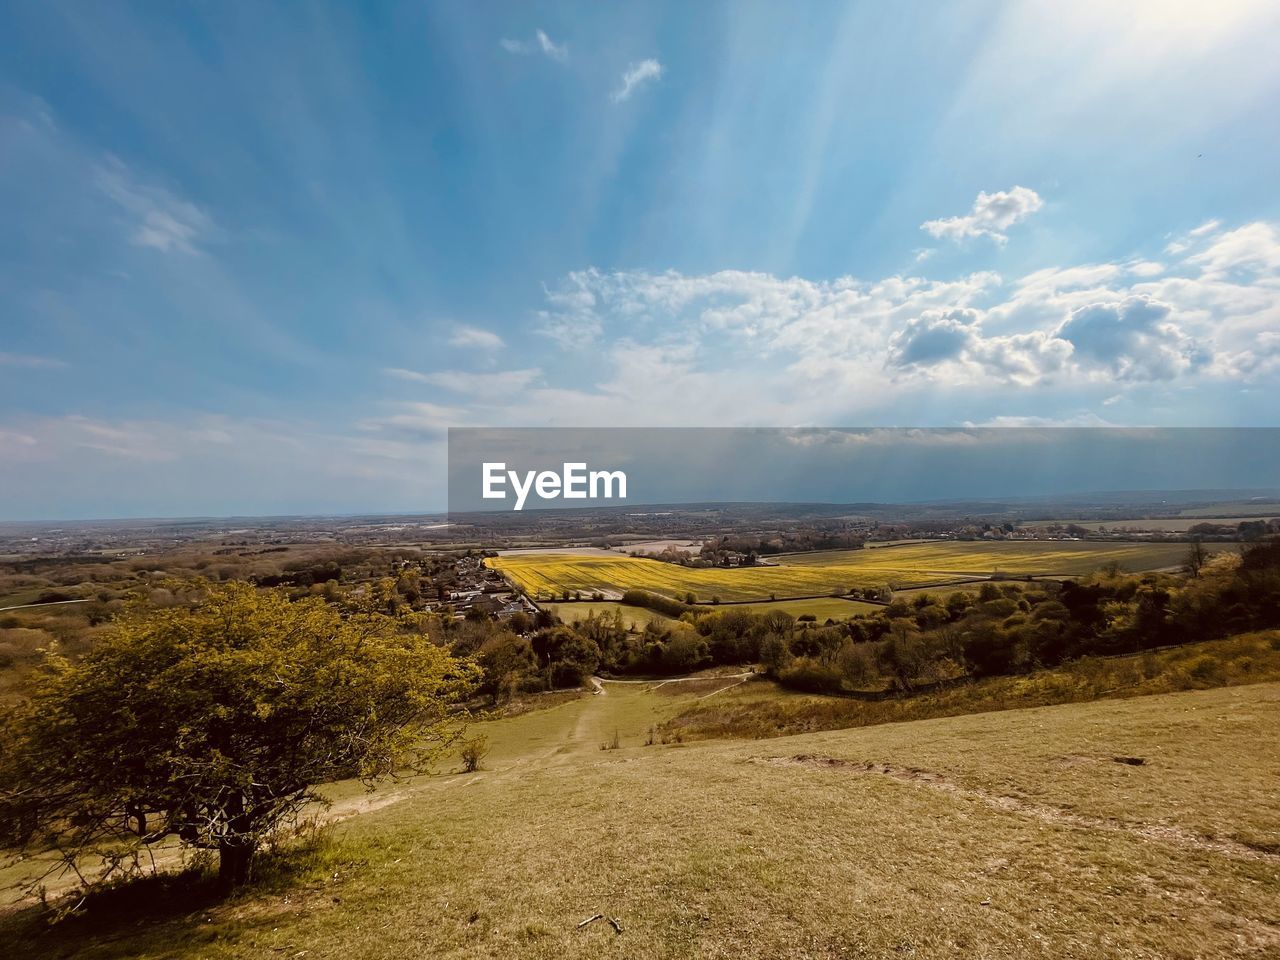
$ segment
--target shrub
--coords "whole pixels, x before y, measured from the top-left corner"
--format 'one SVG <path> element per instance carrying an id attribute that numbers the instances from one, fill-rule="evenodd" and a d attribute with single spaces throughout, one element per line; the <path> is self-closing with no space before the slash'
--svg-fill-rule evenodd
<path id="1" fill-rule="evenodd" d="M 1219 658 L 1211 655 L 1205 655 L 1192 660 L 1187 666 L 1189 674 L 1197 680 L 1204 682 L 1219 682 L 1223 678 L 1224 672 L 1223 664 Z"/>
<path id="2" fill-rule="evenodd" d="M 487 736 L 481 734 L 464 741 L 460 751 L 460 755 L 463 765 L 464 772 L 475 772 L 480 769 L 482 761 L 488 754 L 490 749 Z"/>
<path id="3" fill-rule="evenodd" d="M 838 669 L 811 658 L 801 657 L 793 661 L 791 665 L 783 669 L 779 675 L 779 681 L 788 687 L 809 692 L 832 693 L 839 692 L 842 687 L 842 675 Z"/>

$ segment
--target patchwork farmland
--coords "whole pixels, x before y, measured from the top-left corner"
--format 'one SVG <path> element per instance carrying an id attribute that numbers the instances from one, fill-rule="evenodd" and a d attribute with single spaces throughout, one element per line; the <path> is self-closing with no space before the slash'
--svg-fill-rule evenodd
<path id="1" fill-rule="evenodd" d="M 602 594 L 606 599 L 616 599 L 627 589 L 640 589 L 682 599 L 692 593 L 698 601 L 741 602 L 819 596 L 877 587 L 908 588 L 1001 574 L 1007 576 L 1080 576 L 1110 564 L 1131 572 L 1178 567 L 1187 551 L 1186 543 L 1115 543 L 1076 541 L 946 542 L 904 545 L 872 550 L 826 551 L 778 556 L 774 565 L 740 568 L 694 568 L 643 558 L 546 553 L 498 556 L 486 562 L 535 598 L 552 599 L 574 592 Z"/>

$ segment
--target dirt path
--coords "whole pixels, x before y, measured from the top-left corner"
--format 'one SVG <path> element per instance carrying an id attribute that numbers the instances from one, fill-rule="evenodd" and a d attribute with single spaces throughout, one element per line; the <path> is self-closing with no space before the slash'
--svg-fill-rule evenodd
<path id="1" fill-rule="evenodd" d="M 36 602 L 32 603 L 0 607 L 0 611 L 6 611 L 69 604 L 73 604 L 90 602 L 91 598 L 73 599 L 57 601 Z"/>
<path id="2" fill-rule="evenodd" d="M 1037 819 L 1050 824 L 1108 832 L 1124 833 L 1148 841 L 1219 854 L 1238 859 L 1280 863 L 1280 854 L 1228 839 L 1204 836 L 1172 825 L 1132 822 L 1085 815 L 1037 803 L 1018 797 L 963 785 L 936 772 L 881 763 L 852 761 L 817 755 L 801 754 L 788 757 L 756 757 L 748 761 L 779 766 L 797 766 L 839 770 L 855 774 L 884 776 L 914 785 L 976 800 L 996 809 Z"/>

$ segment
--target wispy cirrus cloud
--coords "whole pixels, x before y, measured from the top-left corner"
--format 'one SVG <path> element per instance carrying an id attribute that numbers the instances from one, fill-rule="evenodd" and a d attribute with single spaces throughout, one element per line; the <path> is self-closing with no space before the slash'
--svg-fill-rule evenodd
<path id="1" fill-rule="evenodd" d="M 132 244 L 165 252 L 176 252 L 192 255 L 199 253 L 199 244 L 210 236 L 213 230 L 213 221 L 204 210 L 163 187 L 143 182 L 125 163 L 113 156 L 108 156 L 95 170 L 95 181 L 101 192 L 114 202 L 130 221 Z"/>
<path id="2" fill-rule="evenodd" d="M 360 430 L 376 434 L 385 434 L 395 437 L 438 439 L 451 427 L 475 424 L 475 414 L 463 407 L 425 402 L 396 403 L 394 413 L 369 418 L 359 423 Z"/>
<path id="3" fill-rule="evenodd" d="M 451 334 L 448 341 L 451 346 L 466 348 L 475 348 L 485 350 L 497 350 L 504 346 L 504 340 L 497 334 L 485 329 L 468 326 L 459 326 Z"/>
<path id="4" fill-rule="evenodd" d="M 432 372 L 422 372 L 401 368 L 388 368 L 383 372 L 394 378 L 439 387 L 456 393 L 470 395 L 507 395 L 525 390 L 541 376 L 542 370 L 535 368 L 478 373 L 452 370 Z"/>
<path id="5" fill-rule="evenodd" d="M 563 43 L 558 44 L 553 41 L 544 30 L 540 28 L 535 31 L 534 39 L 530 40 L 520 40 L 504 37 L 498 42 L 502 49 L 511 54 L 524 55 L 540 53 L 555 61 L 562 62 L 568 60 L 568 45 Z"/>
<path id="6" fill-rule="evenodd" d="M 664 71 L 663 65 L 657 60 L 652 58 L 647 58 L 640 61 L 631 63 L 622 75 L 619 85 L 610 96 L 614 103 L 620 103 L 629 99 L 637 89 L 660 78 Z"/>
<path id="7" fill-rule="evenodd" d="M 33 369 L 60 369 L 69 366 L 65 361 L 50 357 L 35 355 L 0 352 L 0 366 L 4 366 Z"/>
<path id="8" fill-rule="evenodd" d="M 974 202 L 969 213 L 965 215 L 925 221 L 920 228 L 935 238 L 956 241 L 985 236 L 1002 245 L 1009 239 L 1004 231 L 1022 221 L 1043 207 L 1043 200 L 1033 189 L 1015 185 L 1011 190 L 991 193 L 980 192 Z"/>

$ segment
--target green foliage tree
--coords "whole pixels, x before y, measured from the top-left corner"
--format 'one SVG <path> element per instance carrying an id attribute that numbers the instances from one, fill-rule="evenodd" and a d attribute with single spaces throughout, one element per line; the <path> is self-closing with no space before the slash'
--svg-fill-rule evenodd
<path id="1" fill-rule="evenodd" d="M 21 845 L 56 844 L 70 868 L 101 862 L 98 880 L 138 867 L 143 848 L 173 834 L 194 847 L 218 850 L 220 879 L 229 887 L 247 881 L 255 852 L 269 833 L 317 797 L 317 785 L 355 776 L 369 784 L 402 771 L 423 769 L 459 732 L 451 707 L 470 692 L 478 671 L 432 643 L 413 615 L 394 617 L 373 609 L 343 614 L 317 597 L 291 602 L 280 592 L 234 583 L 193 585 L 187 601 L 160 610 L 137 601 L 79 664 L 53 659 L 26 698 L 6 715 L 0 728 L 0 815 Z"/>

